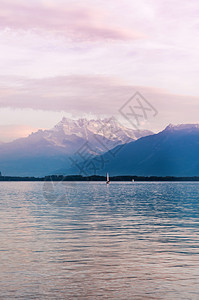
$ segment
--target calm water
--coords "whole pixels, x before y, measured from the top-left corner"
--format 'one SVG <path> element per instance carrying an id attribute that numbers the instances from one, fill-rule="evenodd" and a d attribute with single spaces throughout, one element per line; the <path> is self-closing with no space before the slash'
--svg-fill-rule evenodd
<path id="1" fill-rule="evenodd" d="M 60 183 L 53 185 L 49 183 L 42 183 L 0 182 L 0 299 L 168 299 L 199 299 L 199 237 L 198 233 L 199 217 L 199 183 L 111 183 L 108 187 L 103 183 Z"/>

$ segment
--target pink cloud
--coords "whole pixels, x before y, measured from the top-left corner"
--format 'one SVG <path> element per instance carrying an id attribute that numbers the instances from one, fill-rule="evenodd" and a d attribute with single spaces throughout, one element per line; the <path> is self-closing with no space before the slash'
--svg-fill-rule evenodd
<path id="1" fill-rule="evenodd" d="M 40 79 L 29 79 L 13 77 L 7 78 L 8 85 L 4 84 L 6 88 L 0 88 L 0 108 L 24 109 L 24 114 L 31 109 L 38 111 L 42 111 L 65 114 L 77 117 L 87 116 L 91 115 L 95 117 L 106 117 L 115 116 L 120 119 L 121 123 L 126 122 L 119 112 L 119 110 L 129 98 L 133 96 L 137 90 L 158 110 L 158 115 L 154 118 L 150 119 L 147 123 L 143 122 L 142 127 L 150 130 L 157 131 L 162 129 L 170 123 L 176 124 L 179 123 L 198 123 L 199 97 L 172 94 L 163 89 L 143 86 L 133 86 L 115 78 L 98 76 L 66 76 L 64 77 L 59 77 Z M 19 136 L 23 136 L 20 132 L 13 135 L 12 130 L 8 131 L 8 127 L 3 138 L 3 131 L 0 130 L 2 137 L 0 135 L 0 140 L 5 140 L 7 135 L 10 136 L 10 140 Z M 39 126 L 37 118 L 34 120 L 35 127 Z M 26 132 L 30 134 L 29 128 Z M 125 124 L 128 126 L 131 124 Z"/>
<path id="2" fill-rule="evenodd" d="M 71 114 L 80 115 L 84 114 L 103 115 L 109 116 L 118 114 L 120 108 L 137 90 L 154 105 L 159 112 L 158 117 L 160 116 L 159 123 L 165 122 L 164 124 L 170 123 L 198 122 L 199 97 L 178 95 L 172 94 L 163 89 L 143 86 L 132 86 L 115 78 L 109 78 L 98 76 L 66 76 L 60 77 L 40 79 L 7 78 L 9 83 L 8 87 L 0 90 L 0 107 L 20 108 L 25 109 L 29 108 L 38 110 L 55 111 L 64 111 Z"/>
<path id="3" fill-rule="evenodd" d="M 39 129 L 38 128 L 28 127 L 30 126 L 18 125 L 6 125 L 2 126 L 1 124 L 0 129 L 0 141 L 8 142 L 18 138 L 26 137 L 27 136 L 33 132 L 35 132 Z"/>
<path id="4" fill-rule="evenodd" d="M 116 21 L 112 25 L 111 14 L 104 10 L 79 5 L 79 6 L 66 2 L 65 5 L 61 5 L 57 4 L 52 7 L 46 4 L 36 4 L 33 2 L 22 1 L 17 4 L 13 1 L 5 1 L 3 0 L 1 4 L 0 19 L 0 28 L 10 28 L 20 30 L 28 30 L 26 29 L 46 31 L 55 34 L 60 34 L 72 39 L 91 41 L 110 40 L 127 40 L 143 38 L 143 34 L 130 28 L 118 25 Z"/>

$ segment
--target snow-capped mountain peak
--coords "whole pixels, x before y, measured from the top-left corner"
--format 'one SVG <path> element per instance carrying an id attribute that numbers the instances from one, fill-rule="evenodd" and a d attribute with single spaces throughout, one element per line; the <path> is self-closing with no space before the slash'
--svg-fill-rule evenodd
<path id="1" fill-rule="evenodd" d="M 94 135 L 98 135 L 107 138 L 111 140 L 118 140 L 118 143 L 125 143 L 126 139 L 135 140 L 143 136 L 153 134 L 149 131 L 140 130 L 136 130 L 130 129 L 122 125 L 114 118 L 96 119 L 86 120 L 88 119 L 82 118 L 77 120 L 73 120 L 64 117 L 52 130 L 53 135 L 58 135 L 64 137 L 74 136 L 88 140 L 91 139 Z"/>
<path id="2" fill-rule="evenodd" d="M 170 124 L 164 129 L 167 131 L 174 131 L 189 130 L 199 130 L 199 124 L 180 124 L 176 125 Z"/>
<path id="3" fill-rule="evenodd" d="M 27 175 L 48 174 L 63 167 L 70 169 L 72 163 L 70 158 L 76 159 L 81 148 L 87 144 L 90 146 L 85 149 L 86 157 L 100 155 L 117 146 L 137 139 L 142 136 L 146 136 L 152 133 L 148 131 L 136 131 L 126 128 L 121 125 L 114 119 L 105 119 L 89 120 L 85 119 L 73 120 L 64 117 L 60 122 L 51 129 L 47 130 L 39 130 L 25 138 L 18 139 L 12 142 L 0 145 L 0 156 L 1 170 L 4 174 L 15 175 Z M 78 159 L 84 159 L 81 157 L 77 157 Z"/>

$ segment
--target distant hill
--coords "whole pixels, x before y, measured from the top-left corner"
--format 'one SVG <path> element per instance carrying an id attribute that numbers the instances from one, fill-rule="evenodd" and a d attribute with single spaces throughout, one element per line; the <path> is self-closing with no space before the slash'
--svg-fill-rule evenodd
<path id="1" fill-rule="evenodd" d="M 110 151 L 98 158 L 98 162 L 100 160 L 106 162 L 103 170 L 99 170 L 99 174 L 104 174 L 107 170 L 111 176 L 118 175 L 127 175 L 150 176 L 199 176 L 199 124 L 184 124 L 175 126 L 170 124 L 160 133 L 141 138 L 134 142 L 130 142 L 121 149 L 117 147 L 112 150 L 113 153 L 118 151 L 114 159 Z"/>

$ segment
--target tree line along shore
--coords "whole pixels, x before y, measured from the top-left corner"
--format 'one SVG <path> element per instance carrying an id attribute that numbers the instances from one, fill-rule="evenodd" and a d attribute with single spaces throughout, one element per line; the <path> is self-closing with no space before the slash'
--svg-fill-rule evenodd
<path id="1" fill-rule="evenodd" d="M 0 176 L 0 181 L 106 181 L 106 176 L 93 175 L 89 176 L 73 175 L 66 175 L 68 176 L 60 175 L 48 175 L 50 176 L 40 177 L 29 177 L 9 176 Z M 159 181 L 199 181 L 199 176 L 189 177 L 183 177 L 167 176 L 163 177 L 155 176 L 133 176 L 127 175 L 129 176 L 114 176 L 110 177 L 110 181 L 135 181 L 133 182 L 140 181 L 152 181 L 150 182 Z"/>

